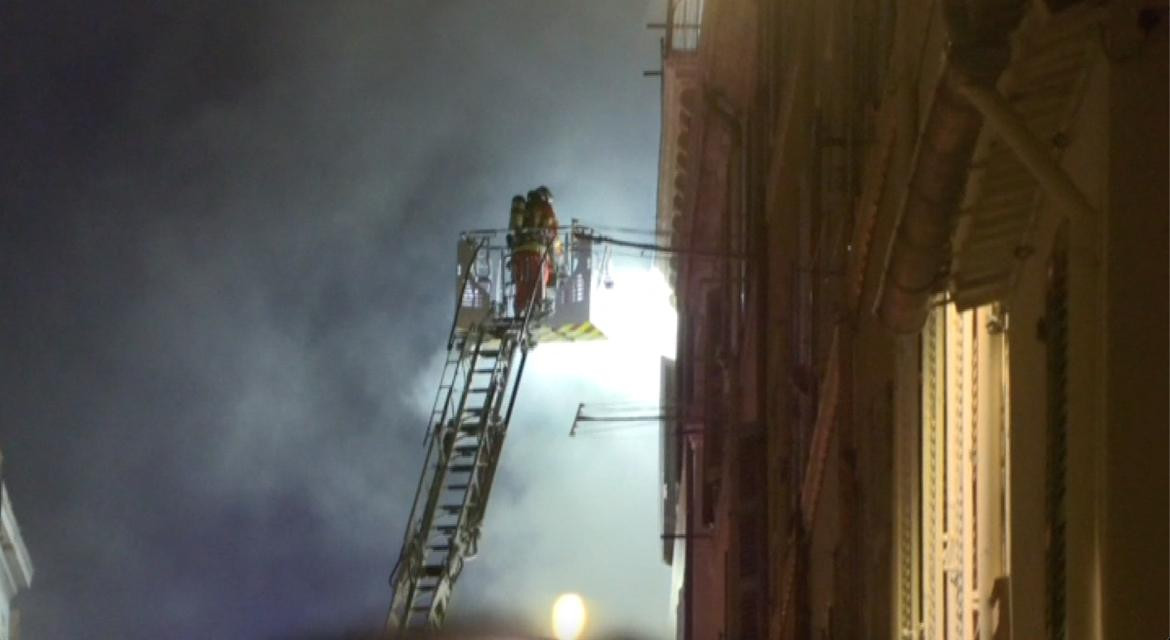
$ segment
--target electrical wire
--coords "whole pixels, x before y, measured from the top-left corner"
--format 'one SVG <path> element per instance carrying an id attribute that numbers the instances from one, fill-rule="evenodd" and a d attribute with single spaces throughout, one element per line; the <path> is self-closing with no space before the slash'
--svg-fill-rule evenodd
<path id="1" fill-rule="evenodd" d="M 580 408 L 594 408 L 606 410 L 641 410 L 654 412 L 658 412 L 662 410 L 662 405 L 658 403 L 642 403 L 630 401 L 626 402 L 610 401 L 593 401 L 589 402 L 580 403 Z"/>
<path id="2" fill-rule="evenodd" d="M 626 234 L 665 237 L 671 236 L 673 232 L 648 229 L 641 229 L 628 227 L 610 226 L 603 226 L 593 225 L 577 221 L 576 227 L 583 227 L 595 230 L 617 233 L 622 233 Z"/>
<path id="3" fill-rule="evenodd" d="M 580 228 L 573 228 L 574 237 L 598 243 L 605 243 L 622 247 L 645 250 L 660 253 L 693 257 L 704 257 L 728 260 L 748 260 L 748 255 L 731 252 L 710 251 L 698 249 L 687 249 L 651 243 L 623 240 L 600 234 L 592 233 L 588 230 Z"/>

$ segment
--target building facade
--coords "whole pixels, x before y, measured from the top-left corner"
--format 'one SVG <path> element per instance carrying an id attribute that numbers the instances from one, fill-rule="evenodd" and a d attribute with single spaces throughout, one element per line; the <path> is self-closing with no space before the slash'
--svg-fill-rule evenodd
<path id="1" fill-rule="evenodd" d="M 664 558 L 675 566 L 680 638 L 1113 638 L 1158 636 L 1167 632 L 1167 358 L 1168 94 L 1167 3 L 992 0 L 705 0 L 669 0 L 663 47 L 663 119 L 657 226 L 677 251 L 661 264 L 673 282 L 680 323 L 677 361 L 663 376 L 675 420 L 663 430 Z"/>

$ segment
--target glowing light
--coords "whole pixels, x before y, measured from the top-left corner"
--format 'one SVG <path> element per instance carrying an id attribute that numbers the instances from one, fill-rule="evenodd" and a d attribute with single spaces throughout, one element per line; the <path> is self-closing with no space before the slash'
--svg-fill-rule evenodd
<path id="1" fill-rule="evenodd" d="M 674 358 L 677 315 L 671 304 L 671 290 L 662 274 L 655 269 L 616 267 L 613 274 L 614 285 L 610 288 L 602 287 L 593 287 L 590 314 L 593 323 L 612 341 L 628 349 L 651 352 L 658 356 Z"/>
<path id="2" fill-rule="evenodd" d="M 580 635 L 585 625 L 586 613 L 583 599 L 575 593 L 566 593 L 558 597 L 553 606 L 553 624 L 554 634 L 557 640 L 576 640 Z"/>

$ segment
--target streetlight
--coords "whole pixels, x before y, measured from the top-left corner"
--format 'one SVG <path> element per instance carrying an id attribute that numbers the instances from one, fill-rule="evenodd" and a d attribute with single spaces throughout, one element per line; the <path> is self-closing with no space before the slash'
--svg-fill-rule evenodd
<path id="1" fill-rule="evenodd" d="M 574 593 L 566 593 L 558 597 L 553 606 L 553 624 L 554 634 L 557 640 L 577 640 L 585 626 L 586 614 L 584 601 L 580 596 Z"/>

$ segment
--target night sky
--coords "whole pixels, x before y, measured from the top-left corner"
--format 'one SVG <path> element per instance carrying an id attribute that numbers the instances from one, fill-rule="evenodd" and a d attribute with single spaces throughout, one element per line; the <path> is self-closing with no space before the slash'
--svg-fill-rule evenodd
<path id="1" fill-rule="evenodd" d="M 4 477 L 36 568 L 33 589 L 18 596 L 24 638 L 284 638 L 380 625 L 389 599 L 388 582 L 421 462 L 421 436 L 449 325 L 456 235 L 463 228 L 502 226 L 511 194 L 543 183 L 553 188 L 562 217 L 647 228 L 653 225 L 658 137 L 658 83 L 640 73 L 657 65 L 656 5 L 638 1 L 201 2 L 163 8 L 147 2 L 6 2 L 0 10 L 0 207 L 4 232 L 0 236 L 0 437 Z M 582 591 L 598 624 L 663 638 L 670 633 L 666 567 L 659 557 L 655 433 L 593 440 L 565 438 L 577 401 L 657 398 L 656 359 L 623 363 L 625 377 L 608 375 L 612 352 L 547 346 L 533 360 L 493 495 L 480 558 L 467 565 L 453 605 L 458 616 L 485 614 L 539 627 L 558 590 Z"/>

